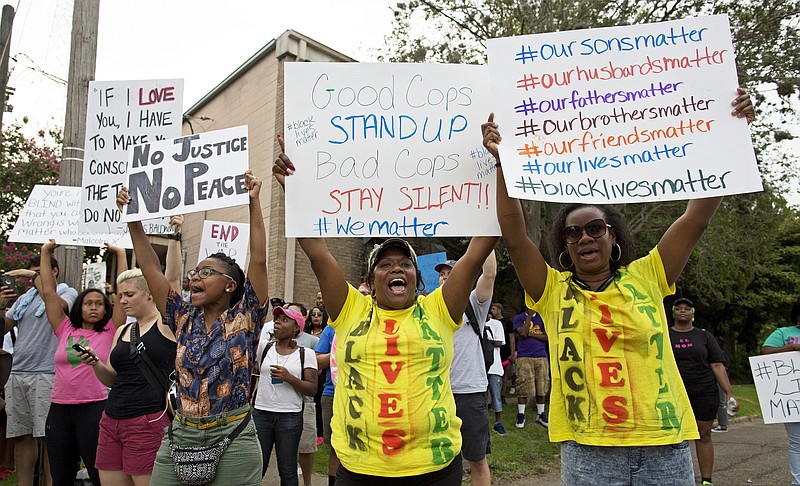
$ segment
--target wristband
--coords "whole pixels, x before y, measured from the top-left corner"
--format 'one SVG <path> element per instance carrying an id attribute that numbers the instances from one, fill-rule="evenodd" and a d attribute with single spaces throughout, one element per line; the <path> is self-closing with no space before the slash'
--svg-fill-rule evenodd
<path id="1" fill-rule="evenodd" d="M 170 234 L 166 235 L 166 238 L 171 240 L 180 241 L 178 242 L 182 241 L 182 235 L 180 232 L 176 232 L 178 233 Z"/>

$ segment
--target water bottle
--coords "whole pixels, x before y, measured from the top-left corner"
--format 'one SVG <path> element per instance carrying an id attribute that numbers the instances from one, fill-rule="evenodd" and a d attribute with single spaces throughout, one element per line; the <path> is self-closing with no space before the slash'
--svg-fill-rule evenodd
<path id="1" fill-rule="evenodd" d="M 726 407 L 727 409 L 727 413 L 729 416 L 733 416 L 738 412 L 734 411 L 738 408 L 738 404 L 737 400 L 733 397 L 731 397 L 727 402 Z"/>

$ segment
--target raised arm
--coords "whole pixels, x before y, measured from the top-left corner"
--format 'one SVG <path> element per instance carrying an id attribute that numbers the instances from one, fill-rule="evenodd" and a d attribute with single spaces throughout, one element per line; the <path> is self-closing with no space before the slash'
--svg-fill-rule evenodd
<path id="1" fill-rule="evenodd" d="M 498 146 L 501 140 L 497 124 L 492 120 L 495 114 L 491 113 L 487 122 L 482 125 L 483 144 L 496 159 L 496 185 L 497 216 L 501 231 L 502 237 L 516 271 L 519 280 L 526 292 L 535 300 L 539 300 L 544 291 L 547 274 L 547 264 L 539 249 L 528 236 L 524 217 L 520 201 L 509 197 L 500 161 Z"/>
<path id="2" fill-rule="evenodd" d="M 479 302 L 483 303 L 491 299 L 493 295 L 494 285 L 497 273 L 497 262 L 494 250 L 492 250 L 489 255 L 483 263 L 481 275 L 478 278 L 475 288 L 477 298 Z"/>
<path id="3" fill-rule="evenodd" d="M 460 322 L 469 301 L 469 296 L 480 268 L 485 262 L 494 248 L 498 239 L 497 237 L 476 236 L 472 238 L 466 252 L 458 261 L 452 269 L 450 275 L 442 286 L 442 296 L 452 318 L 456 322 Z M 494 277 L 491 278 L 493 284 Z"/>
<path id="4" fill-rule="evenodd" d="M 250 280 L 252 286 L 262 305 L 268 301 L 268 281 L 266 247 L 266 233 L 260 201 L 260 192 L 262 185 L 262 181 L 255 177 L 250 169 L 245 174 L 245 184 L 248 189 L 249 203 L 250 233 L 250 257 L 247 271 L 247 275 Z"/>
<path id="5" fill-rule="evenodd" d="M 52 252 L 57 246 L 54 239 L 49 239 L 49 241 L 42 246 L 40 257 L 40 265 L 39 276 L 34 276 L 33 283 L 37 288 L 45 304 L 46 315 L 54 333 L 68 312 L 68 306 L 66 302 L 58 296 L 56 279 L 51 264 L 51 258 Z"/>
<path id="6" fill-rule="evenodd" d="M 325 304 L 326 310 L 332 320 L 337 318 L 346 301 L 348 290 L 348 284 L 337 261 L 330 252 L 323 238 L 299 238 L 298 242 L 310 261 L 321 290 L 325 298 Z M 278 136 L 281 152 L 273 166 L 273 175 L 281 187 L 285 189 L 285 178 L 291 175 L 296 170 L 290 159 L 286 154 L 284 140 Z"/>
<path id="7" fill-rule="evenodd" d="M 160 262 L 157 255 L 148 240 L 140 221 L 128 223 L 129 234 L 133 243 L 135 255 L 140 268 L 148 284 L 150 292 L 153 297 L 159 311 L 162 315 L 166 313 L 166 302 L 170 287 L 169 283 L 165 276 L 162 272 Z M 127 188 L 123 186 L 120 190 L 116 200 L 117 205 L 121 211 L 124 211 L 124 206 L 130 202 L 130 198 Z"/>
<path id="8" fill-rule="evenodd" d="M 116 261 L 116 273 L 114 277 L 114 281 L 116 286 L 116 281 L 120 274 L 128 269 L 127 257 L 125 249 L 106 242 L 106 245 L 109 251 L 115 255 Z M 123 306 L 119 304 L 119 294 L 118 292 L 114 294 L 113 303 L 112 321 L 117 328 L 119 328 L 125 324 L 127 317 Z"/>
<path id="9" fill-rule="evenodd" d="M 657 246 L 663 262 L 667 280 L 670 285 L 676 281 L 688 261 L 690 254 L 704 232 L 722 201 L 722 196 L 702 199 L 690 200 L 687 205 L 685 212 L 672 224 L 662 237 Z M 755 118 L 755 111 L 749 96 L 743 88 L 738 88 L 738 97 L 731 103 L 734 108 L 731 115 L 746 119 L 749 124 Z"/>
<path id="10" fill-rule="evenodd" d="M 182 225 L 184 221 L 183 214 L 170 217 L 169 223 L 174 229 L 174 235 L 168 235 L 169 240 L 167 248 L 165 270 L 164 274 L 171 288 L 177 293 L 182 292 L 182 283 L 183 273 L 181 240 L 182 234 Z"/>

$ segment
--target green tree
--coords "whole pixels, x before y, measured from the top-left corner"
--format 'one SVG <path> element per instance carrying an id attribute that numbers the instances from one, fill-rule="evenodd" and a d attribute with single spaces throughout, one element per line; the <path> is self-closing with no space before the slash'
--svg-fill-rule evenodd
<path id="1" fill-rule="evenodd" d="M 38 184 L 56 185 L 58 178 L 58 173 L 60 164 L 61 134 L 58 130 L 40 131 L 32 138 L 23 134 L 23 125 L 15 124 L 4 127 L 0 141 L 0 205 L 0 249 L 0 270 L 4 271 L 27 266 L 33 257 L 38 254 L 39 245 L 9 243 L 8 238 L 20 212 L 33 187 Z"/>

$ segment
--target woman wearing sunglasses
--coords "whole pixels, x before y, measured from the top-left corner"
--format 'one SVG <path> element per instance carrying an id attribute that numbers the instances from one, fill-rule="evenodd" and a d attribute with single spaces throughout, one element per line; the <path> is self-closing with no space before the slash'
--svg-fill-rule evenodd
<path id="1" fill-rule="evenodd" d="M 504 241 L 526 295 L 526 305 L 542 315 L 549 338 L 552 382 L 548 433 L 552 442 L 561 442 L 561 479 L 565 485 L 602 484 L 650 484 L 695 485 L 688 440 L 698 439 L 697 425 L 672 353 L 669 349 L 669 330 L 662 298 L 674 292 L 674 284 L 686 264 L 693 249 L 720 204 L 722 197 L 690 200 L 684 214 L 673 223 L 650 254 L 635 260 L 632 235 L 617 210 L 607 205 L 573 204 L 562 206 L 549 233 L 551 256 L 560 269 L 552 268 L 527 233 L 520 201 L 509 198 L 497 149 L 501 138 L 492 114 L 482 126 L 484 145 L 497 160 L 497 213 Z M 749 96 L 740 88 L 731 114 L 752 121 L 755 114 Z"/>
<path id="2" fill-rule="evenodd" d="M 374 248 L 368 259 L 368 276 L 375 297 L 363 295 L 347 282 L 337 261 L 322 238 L 298 238 L 300 245 L 309 258 L 325 299 L 325 306 L 337 335 L 336 361 L 338 368 L 338 383 L 333 400 L 332 444 L 341 463 L 336 475 L 337 486 L 370 485 L 404 485 L 459 486 L 462 478 L 460 420 L 457 416 L 449 377 L 453 354 L 454 333 L 460 324 L 475 280 L 484 262 L 497 241 L 497 237 L 474 237 L 446 282 L 427 296 L 417 294 L 423 286 L 415 252 L 407 241 L 392 237 Z M 281 153 L 273 166 L 273 174 L 281 186 L 295 169 L 284 149 L 284 141 L 280 139 Z"/>
<path id="3" fill-rule="evenodd" d="M 305 332 L 317 337 L 319 337 L 328 323 L 328 315 L 324 307 L 314 306 L 309 313 L 305 325 Z"/>
<path id="4" fill-rule="evenodd" d="M 268 290 L 266 260 L 266 234 L 259 196 L 262 183 L 248 170 L 244 175 L 249 197 L 250 235 L 250 256 L 247 277 L 235 261 L 223 253 L 216 253 L 203 260 L 185 275 L 190 279 L 191 304 L 183 300 L 180 293 L 175 291 L 161 271 L 161 265 L 139 222 L 127 223 L 137 259 L 158 308 L 177 337 L 177 356 L 175 361 L 178 389 L 178 410 L 158 450 L 150 484 L 167 485 L 180 485 L 170 452 L 170 442 L 179 447 L 205 447 L 220 443 L 227 437 L 236 436 L 221 456 L 212 484 L 259 485 L 261 480 L 261 454 L 254 425 L 250 417 L 250 377 L 256 358 L 256 348 L 265 314 Z M 124 186 L 116 199 L 121 211 L 131 200 Z"/>

